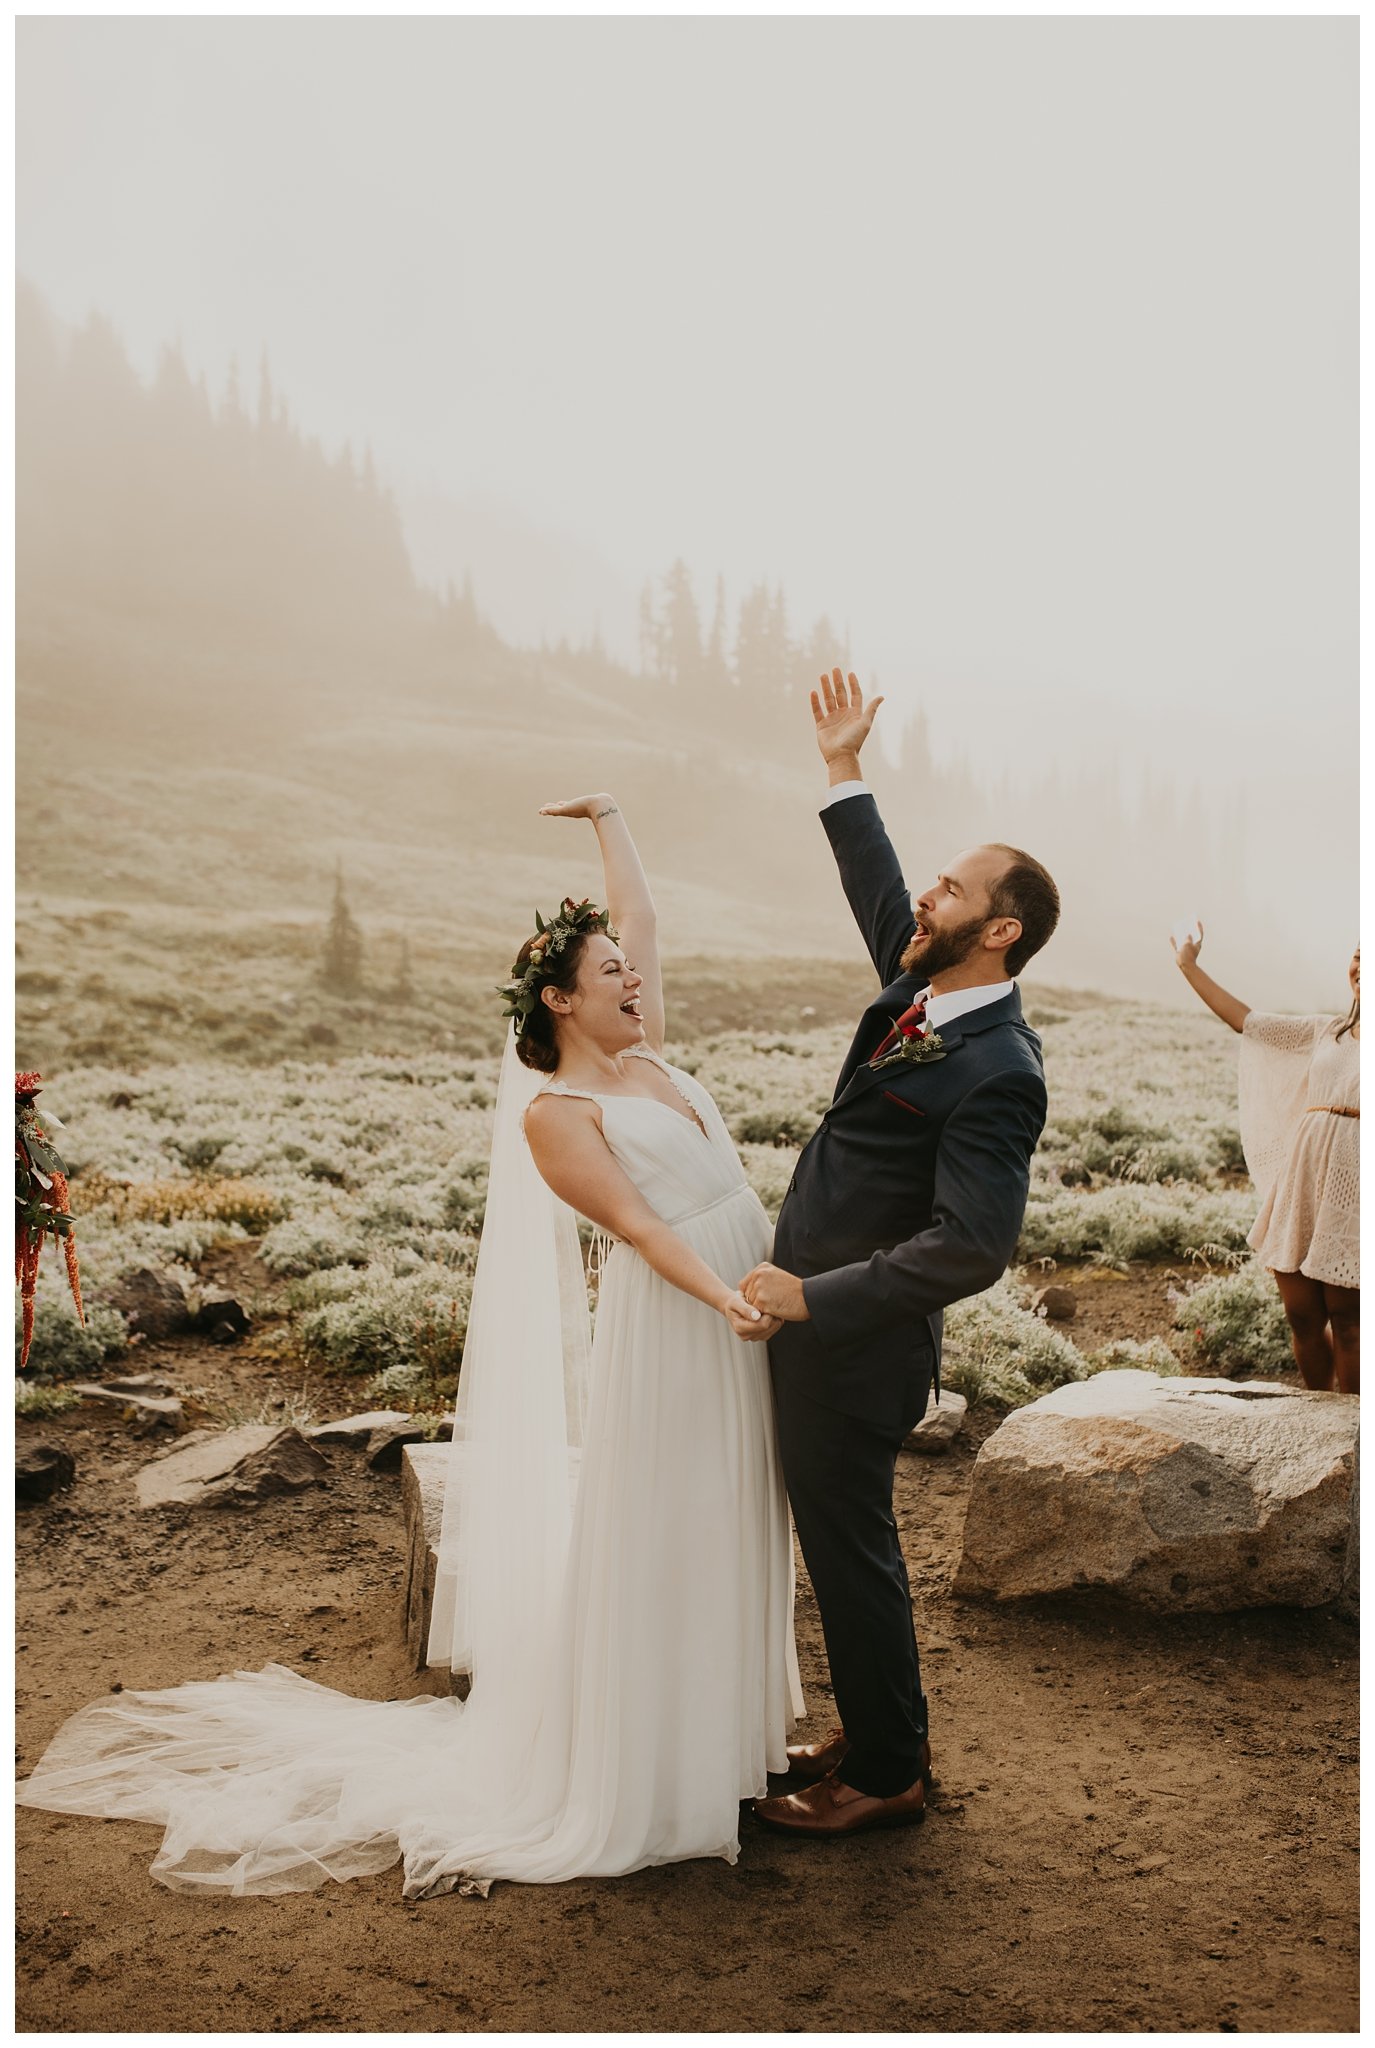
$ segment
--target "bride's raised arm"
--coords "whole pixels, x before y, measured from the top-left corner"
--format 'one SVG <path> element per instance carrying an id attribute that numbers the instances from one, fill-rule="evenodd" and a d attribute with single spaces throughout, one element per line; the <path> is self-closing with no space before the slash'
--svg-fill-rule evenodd
<path id="1" fill-rule="evenodd" d="M 596 831 L 602 858 L 607 910 L 629 964 L 643 979 L 639 997 L 646 1042 L 653 1051 L 663 1051 L 665 1020 L 654 902 L 634 841 L 613 795 L 603 792 L 545 804 L 540 809 L 541 816 L 591 819 Z"/>

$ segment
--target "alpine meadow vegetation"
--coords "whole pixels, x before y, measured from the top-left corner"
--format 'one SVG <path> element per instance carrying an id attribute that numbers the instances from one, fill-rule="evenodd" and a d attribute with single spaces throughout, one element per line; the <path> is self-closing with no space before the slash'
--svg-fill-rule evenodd
<path id="1" fill-rule="evenodd" d="M 99 1298 L 133 1264 L 171 1270 L 195 1305 L 199 1263 L 213 1246 L 250 1241 L 275 1282 L 273 1313 L 287 1315 L 287 1345 L 300 1363 L 360 1380 L 369 1399 L 439 1412 L 457 1385 L 484 1203 L 497 1060 L 432 1052 L 248 1065 L 207 1056 L 149 1070 L 81 1065 L 49 1084 L 61 1118 L 90 1306 L 82 1330 L 51 1269 L 39 1273 L 29 1401 L 101 1366 L 128 1342 L 125 1322 Z M 1039 1001 L 1031 994 L 1028 1013 L 1043 1034 L 1050 1103 L 1018 1254 L 1027 1284 L 1013 1277 L 947 1313 L 944 1383 L 974 1400 L 1008 1408 L 1098 1370 L 1132 1364 L 1153 1371 L 1283 1369 L 1289 1354 L 1274 1284 L 1244 1256 L 1255 1197 L 1237 1166 L 1234 1052 L 1209 1020 L 1135 1004 L 1071 996 Z M 726 1029 L 667 1049 L 713 1091 L 764 1208 L 776 1218 L 800 1147 L 827 1104 L 848 1035 L 842 1025 L 789 1031 Z M 1029 1286 L 1061 1262 L 1121 1267 L 1145 1259 L 1195 1266 L 1198 1278 L 1178 1290 L 1173 1330 L 1087 1352 L 1029 1308 Z"/>

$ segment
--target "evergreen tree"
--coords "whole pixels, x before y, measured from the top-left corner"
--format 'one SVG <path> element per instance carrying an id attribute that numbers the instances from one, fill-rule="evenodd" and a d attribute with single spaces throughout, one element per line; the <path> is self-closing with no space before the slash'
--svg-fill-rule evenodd
<path id="1" fill-rule="evenodd" d="M 674 563 L 664 580 L 665 607 L 660 639 L 660 674 L 672 685 L 692 685 L 699 679 L 702 666 L 702 653 L 700 621 L 689 570 L 680 556 Z"/>
<path id="2" fill-rule="evenodd" d="M 657 677 L 661 674 L 662 660 L 662 636 L 654 600 L 652 582 L 647 579 L 641 591 L 639 610 L 639 667 L 641 675 Z"/>
<path id="3" fill-rule="evenodd" d="M 735 672 L 738 685 L 753 700 L 768 691 L 770 677 L 769 644 L 769 595 L 766 584 L 756 585 L 742 597 L 738 612 L 735 652 Z"/>
<path id="4" fill-rule="evenodd" d="M 713 613 L 705 657 L 705 669 L 708 682 L 714 687 L 728 687 L 732 681 L 725 646 L 726 622 L 726 597 L 724 576 L 719 573 L 716 580 Z"/>
<path id="5" fill-rule="evenodd" d="M 321 978 L 327 988 L 338 994 L 355 994 L 361 986 L 362 941 L 360 931 L 349 909 L 344 892 L 341 860 L 336 866 L 334 903 L 325 943 Z"/>

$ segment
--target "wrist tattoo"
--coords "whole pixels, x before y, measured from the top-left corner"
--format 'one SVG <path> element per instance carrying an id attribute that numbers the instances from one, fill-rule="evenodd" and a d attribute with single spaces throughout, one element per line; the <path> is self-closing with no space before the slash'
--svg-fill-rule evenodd
<path id="1" fill-rule="evenodd" d="M 603 809 L 593 814 L 594 822 L 599 820 L 609 815 L 618 814 L 618 807 L 611 803 Z"/>

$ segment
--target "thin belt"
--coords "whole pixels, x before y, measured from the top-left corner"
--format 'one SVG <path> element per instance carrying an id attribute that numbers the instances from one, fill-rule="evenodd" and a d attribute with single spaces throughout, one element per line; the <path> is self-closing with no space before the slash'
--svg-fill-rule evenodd
<path id="1" fill-rule="evenodd" d="M 1330 1105 L 1309 1105 L 1305 1113 L 1326 1113 L 1346 1117 L 1360 1119 L 1360 1108 Z"/>

